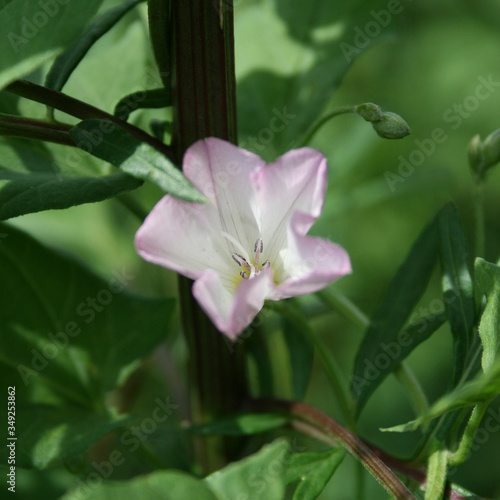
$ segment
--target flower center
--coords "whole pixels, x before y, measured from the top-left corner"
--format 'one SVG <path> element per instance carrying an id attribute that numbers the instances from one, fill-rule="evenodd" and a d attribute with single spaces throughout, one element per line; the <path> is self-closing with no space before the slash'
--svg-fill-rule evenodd
<path id="1" fill-rule="evenodd" d="M 260 255 L 263 251 L 263 242 L 260 237 L 255 243 L 254 250 L 254 264 L 252 265 L 241 255 L 237 253 L 233 253 L 232 256 L 233 260 L 241 267 L 244 269 L 239 272 L 241 277 L 246 280 L 250 279 L 258 275 L 262 271 L 266 269 L 270 264 L 267 259 L 259 268 L 259 259 Z"/>

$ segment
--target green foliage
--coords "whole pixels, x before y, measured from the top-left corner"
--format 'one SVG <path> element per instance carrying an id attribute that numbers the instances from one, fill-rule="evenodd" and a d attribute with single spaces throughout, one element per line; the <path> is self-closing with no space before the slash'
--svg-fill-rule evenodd
<path id="1" fill-rule="evenodd" d="M 65 175 L 56 174 L 52 172 L 31 172 L 27 173 L 15 172 L 0 168 L 0 221 L 26 214 L 46 210 L 67 208 L 85 203 L 98 202 L 137 188 L 143 183 L 129 175 L 122 173 L 117 173 L 100 177 Z"/>
<path id="2" fill-rule="evenodd" d="M 206 200 L 170 161 L 162 154 L 147 144 L 143 143 L 118 126 L 106 120 L 90 119 L 83 121 L 71 130 L 70 134 L 77 145 L 91 154 L 97 157 L 109 162 L 118 167 L 123 171 L 139 179 L 150 181 L 172 195 L 187 201 L 202 202 Z"/>
<path id="3" fill-rule="evenodd" d="M 485 295 L 487 300 L 486 307 L 481 317 L 481 321 L 479 327 L 479 333 L 483 348 L 482 363 L 482 367 L 485 373 L 493 368 L 497 355 L 500 342 L 500 322 L 499 318 L 500 304 L 500 268 L 493 264 L 489 263 L 479 257 L 475 263 L 475 272 L 477 285 Z"/>
<path id="4" fill-rule="evenodd" d="M 2 56 L 0 64 L 0 88 L 34 71 L 42 64 L 56 55 L 62 50 L 71 44 L 82 32 L 89 21 L 96 13 L 103 0 L 89 0 L 85 2 L 41 2 L 18 0 L 13 0 L 0 6 L 0 31 L 3 35 L 0 41 L 0 52 Z"/>
<path id="5" fill-rule="evenodd" d="M 448 319 L 454 340 L 454 385 L 458 382 L 464 370 L 469 348 L 473 338 L 473 328 L 475 320 L 475 310 L 473 281 L 469 267 L 466 239 L 460 221 L 457 209 L 452 205 L 447 205 L 440 214 L 439 227 L 441 239 L 440 243 L 442 270 L 442 291 Z"/>
<path id="6" fill-rule="evenodd" d="M 439 320 L 426 321 L 421 335 L 414 339 L 407 339 L 408 331 L 400 333 L 410 314 L 426 288 L 437 259 L 439 244 L 438 222 L 440 218 L 436 217 L 424 230 L 414 244 L 390 285 L 386 296 L 383 302 L 367 330 L 362 343 L 357 354 L 352 381 L 352 390 L 356 400 L 358 414 L 369 397 L 392 369 L 422 341 L 426 339 L 439 325 Z M 374 375 L 367 374 L 367 361 L 371 362 L 381 355 L 388 358 L 392 358 L 392 362 L 373 369 Z M 396 353 L 392 355 L 388 353 L 392 346 L 396 347 Z M 410 333 L 420 332 L 420 327 L 411 329 Z M 411 348 L 405 349 L 401 348 L 401 344 L 406 344 Z"/>
<path id="7" fill-rule="evenodd" d="M 98 278 L 80 264 L 43 246 L 30 237 L 9 226 L 1 225 L 1 231 L 5 236 L 0 247 L 2 263 L 0 274 L 4 297 L 0 306 L 0 321 L 3 326 L 0 341 L 0 361 L 12 367 L 16 382 L 21 387 L 28 386 L 39 378 L 58 395 L 78 405 L 93 407 L 106 391 L 116 388 L 140 359 L 145 356 L 164 339 L 174 303 L 171 299 L 149 299 L 130 294 L 126 289 L 136 277 L 123 268 L 115 269 L 108 281 Z"/>
<path id="8" fill-rule="evenodd" d="M 205 481 L 214 492 L 219 500 L 232 500 L 241 496 L 249 500 L 275 500 L 283 497 L 285 490 L 285 470 L 288 463 L 290 452 L 289 446 L 286 441 L 278 440 L 268 445 L 264 446 L 259 452 L 238 462 L 229 465 L 223 469 L 207 477 Z"/>

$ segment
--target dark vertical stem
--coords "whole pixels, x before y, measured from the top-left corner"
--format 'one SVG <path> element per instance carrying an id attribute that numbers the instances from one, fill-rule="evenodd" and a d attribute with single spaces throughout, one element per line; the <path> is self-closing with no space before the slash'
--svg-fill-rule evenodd
<path id="1" fill-rule="evenodd" d="M 176 160 L 179 165 L 186 149 L 197 140 L 212 136 L 237 143 L 236 121 L 233 25 L 232 1 L 196 0 L 172 0 L 171 13 L 173 40 L 172 74 L 174 122 L 172 144 Z M 189 369 L 192 394 L 192 419 L 199 423 L 235 409 L 245 395 L 245 384 L 238 346 L 230 346 L 202 311 L 191 294 L 191 281 L 181 277 L 179 281 L 180 301 L 184 329 L 189 351 Z M 205 473 L 222 465 L 227 458 L 228 444 L 217 437 L 196 442 L 195 451 Z"/>

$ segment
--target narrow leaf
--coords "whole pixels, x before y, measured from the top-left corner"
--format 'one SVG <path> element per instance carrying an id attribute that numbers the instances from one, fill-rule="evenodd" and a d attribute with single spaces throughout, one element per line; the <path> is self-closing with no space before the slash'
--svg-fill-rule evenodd
<path id="1" fill-rule="evenodd" d="M 469 267 L 466 240 L 456 207 L 452 204 L 447 204 L 441 212 L 439 221 L 441 262 L 442 268 L 442 284 L 443 298 L 454 341 L 454 372 L 453 379 L 454 385 L 458 382 L 464 370 L 470 343 L 473 336 L 473 327 L 475 319 L 475 309 L 473 283 Z"/>
<path id="2" fill-rule="evenodd" d="M 479 333 L 483 347 L 482 364 L 483 371 L 486 372 L 491 369 L 496 358 L 500 342 L 500 267 L 493 264 L 489 263 L 479 257 L 475 263 L 475 272 L 477 285 L 485 295 L 487 300 L 486 306 L 482 315 L 479 327 Z"/>
<path id="3" fill-rule="evenodd" d="M 387 294 L 367 330 L 356 357 L 352 381 L 352 390 L 357 402 L 358 415 L 370 396 L 380 384 L 384 378 L 398 363 L 403 358 L 402 354 L 408 355 L 411 349 L 402 349 L 403 344 L 407 341 L 412 350 L 418 343 L 413 339 L 407 339 L 401 332 L 413 309 L 425 290 L 437 259 L 439 245 L 438 232 L 438 216 L 423 231 L 411 249 L 407 257 L 389 286 Z M 434 318 L 423 331 L 420 343 L 439 326 L 439 318 Z M 411 331 L 412 335 L 418 332 L 417 326 Z M 402 334 L 406 340 L 399 339 Z"/>
<path id="4" fill-rule="evenodd" d="M 118 167 L 123 171 L 139 179 L 150 181 L 172 195 L 186 201 L 201 202 L 207 201 L 191 184 L 182 174 L 166 157 L 149 145 L 140 141 L 112 122 L 96 119 L 89 119 L 81 122 L 71 130 L 70 134 L 78 147 L 97 157 L 109 162 Z"/>
<path id="5" fill-rule="evenodd" d="M 66 49 L 67 50 L 57 57 L 51 67 L 46 77 L 45 86 L 55 90 L 62 90 L 62 89 L 74 70 L 78 65 L 93 45 L 97 41 L 105 34 L 128 12 L 136 5 L 145 0 L 128 0 L 115 7 L 110 9 L 92 22 L 75 42 Z"/>
<path id="6" fill-rule="evenodd" d="M 210 435 L 248 435 L 266 432 L 283 426 L 288 422 L 288 418 L 274 414 L 258 413 L 260 414 L 249 414 L 237 415 L 219 419 L 213 422 L 206 424 L 191 426 L 188 430 L 194 434 L 207 436 Z"/>
<path id="7" fill-rule="evenodd" d="M 24 173 L 5 170 L 0 167 L 0 221 L 26 214 L 53 209 L 63 209 L 86 203 L 98 202 L 118 195 L 124 192 L 136 189 L 143 182 L 125 173 L 117 173 L 100 177 L 85 177 L 55 174 L 51 172 L 30 172 Z"/>

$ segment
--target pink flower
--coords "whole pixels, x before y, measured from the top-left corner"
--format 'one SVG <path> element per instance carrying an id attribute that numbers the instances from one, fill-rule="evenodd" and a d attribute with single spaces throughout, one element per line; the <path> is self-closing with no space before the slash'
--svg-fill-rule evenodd
<path id="1" fill-rule="evenodd" d="M 199 191 L 207 197 L 208 203 L 189 203 L 167 195 L 158 202 L 137 232 L 135 239 L 137 251 L 144 259 L 171 269 L 195 281 L 192 290 L 194 296 L 219 330 L 232 339 L 248 326 L 263 306 L 265 300 L 277 300 L 318 291 L 352 270 L 347 252 L 341 247 L 324 239 L 305 236 L 322 211 L 327 181 L 327 165 L 324 156 L 318 151 L 308 148 L 292 150 L 268 165 L 257 155 L 216 138 L 209 138 L 195 143 L 186 151 L 183 162 L 183 173 Z"/>

